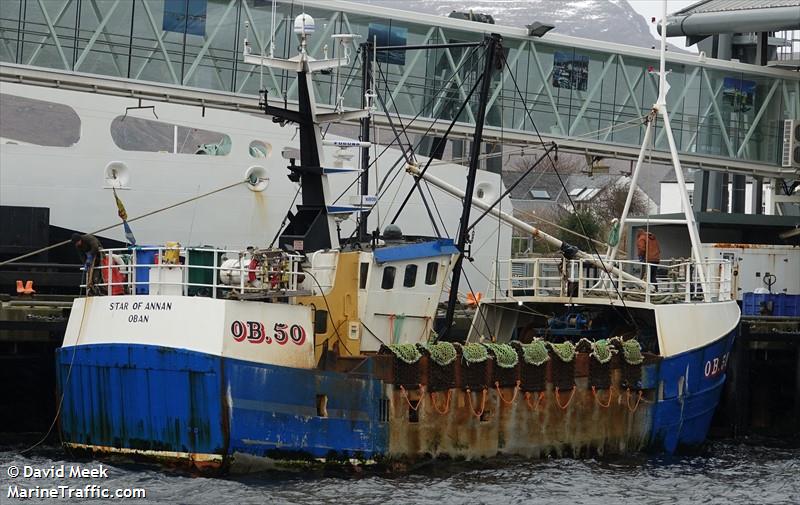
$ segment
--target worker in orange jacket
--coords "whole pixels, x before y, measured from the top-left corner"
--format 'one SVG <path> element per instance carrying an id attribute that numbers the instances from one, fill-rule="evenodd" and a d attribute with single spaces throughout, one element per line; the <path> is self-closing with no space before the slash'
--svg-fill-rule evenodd
<path id="1" fill-rule="evenodd" d="M 639 229 L 637 233 L 636 240 L 637 253 L 640 262 L 649 264 L 650 272 L 650 281 L 654 283 L 657 271 L 657 266 L 660 262 L 660 248 L 655 234 Z M 642 272 L 642 278 L 645 279 L 645 270 L 643 267 Z"/>

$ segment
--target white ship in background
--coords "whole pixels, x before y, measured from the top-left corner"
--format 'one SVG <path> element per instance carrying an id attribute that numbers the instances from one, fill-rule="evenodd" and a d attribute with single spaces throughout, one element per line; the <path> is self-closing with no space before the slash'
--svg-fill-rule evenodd
<path id="1" fill-rule="evenodd" d="M 0 203 L 5 206 L 49 207 L 51 226 L 88 233 L 119 222 L 112 187 L 116 189 L 132 218 L 255 176 L 256 184 L 243 184 L 131 223 L 138 244 L 160 244 L 173 240 L 185 245 L 221 244 L 234 249 L 257 243 L 269 243 L 278 232 L 288 210 L 301 201 L 299 185 L 287 179 L 288 152 L 296 153 L 298 142 L 295 125 L 279 126 L 268 116 L 246 115 L 239 112 L 148 102 L 153 108 L 135 108 L 142 104 L 135 99 L 3 82 L 0 86 L 2 133 L 0 147 Z M 387 193 L 370 213 L 368 231 L 384 230 L 413 183 L 409 177 L 386 177 L 403 153 L 391 147 L 369 170 L 371 194 Z M 483 292 L 488 280 L 472 271 L 489 271 L 498 249 L 498 230 L 500 256 L 509 257 L 511 228 L 486 219 L 475 228 L 477 240 L 472 250 L 476 269 L 467 266 L 473 289 Z M 397 223 L 406 236 L 436 236 L 422 200 L 415 193 Z M 330 178 L 333 193 L 342 197 L 334 204 L 351 206 L 358 197 L 357 172 L 338 174 Z M 457 186 L 464 186 L 466 167 L 439 162 L 431 166 L 431 172 Z M 499 175 L 480 170 L 477 185 L 489 203 L 503 192 Z M 348 167 L 358 167 L 360 149 L 325 146 L 327 157 Z M 462 203 L 453 197 L 439 198 L 435 204 L 445 223 L 457 223 Z M 356 213 L 341 221 L 341 237 L 348 238 L 356 227 Z M 122 242 L 126 241 L 121 225 L 99 235 Z M 445 230 L 452 237 L 457 230 Z M 506 199 L 503 208 L 512 208 Z M 403 162 L 393 169 L 403 170 Z"/>

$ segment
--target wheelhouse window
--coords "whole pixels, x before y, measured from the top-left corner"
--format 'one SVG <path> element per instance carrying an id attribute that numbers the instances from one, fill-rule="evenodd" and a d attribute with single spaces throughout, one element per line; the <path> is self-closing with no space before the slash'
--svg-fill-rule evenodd
<path id="1" fill-rule="evenodd" d="M 418 268 L 416 264 L 411 264 L 406 266 L 404 276 L 403 287 L 414 287 L 416 282 L 417 270 Z"/>
<path id="2" fill-rule="evenodd" d="M 367 278 L 370 264 L 367 262 L 360 263 L 359 278 L 359 289 L 366 289 L 367 285 Z"/>
<path id="3" fill-rule="evenodd" d="M 395 274 L 396 272 L 396 267 L 392 266 L 384 267 L 382 280 L 381 287 L 383 289 L 392 289 L 394 285 Z"/>
<path id="4" fill-rule="evenodd" d="M 429 262 L 426 267 L 425 282 L 426 285 L 432 285 L 436 284 L 438 270 L 438 266 L 439 266 L 437 262 Z"/>

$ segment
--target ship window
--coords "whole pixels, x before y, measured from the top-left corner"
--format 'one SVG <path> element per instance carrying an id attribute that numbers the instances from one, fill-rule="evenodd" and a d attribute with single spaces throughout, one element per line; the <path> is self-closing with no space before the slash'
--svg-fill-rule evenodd
<path id="1" fill-rule="evenodd" d="M 321 394 L 322 395 L 317 394 L 316 397 L 316 405 L 317 417 L 328 417 L 327 406 L 327 395 Z"/>
<path id="2" fill-rule="evenodd" d="M 430 262 L 427 263 L 425 279 L 425 285 L 432 285 L 436 284 L 438 269 L 438 262 Z"/>
<path id="3" fill-rule="evenodd" d="M 414 287 L 416 282 L 417 270 L 418 268 L 416 264 L 411 264 L 406 266 L 405 271 L 403 285 L 405 287 Z"/>
<path id="4" fill-rule="evenodd" d="M 0 94 L 0 109 L 3 119 L 0 123 L 0 138 L 3 144 L 29 144 L 54 147 L 68 147 L 77 143 L 81 133 L 81 120 L 75 110 L 67 105 L 8 94 Z"/>
<path id="5" fill-rule="evenodd" d="M 369 269 L 370 264 L 367 262 L 360 263 L 359 280 L 359 289 L 366 289 L 367 285 L 367 280 Z"/>
<path id="6" fill-rule="evenodd" d="M 393 289 L 396 269 L 394 266 L 388 266 L 384 268 L 383 273 L 382 281 L 381 285 L 382 289 Z"/>
<path id="7" fill-rule="evenodd" d="M 190 128 L 170 123 L 131 116 L 118 116 L 111 123 L 110 132 L 113 140 L 117 147 L 126 151 L 155 152 L 220 156 L 229 154 L 231 150 L 231 140 L 229 136 L 223 133 L 195 128 Z"/>
<path id="8" fill-rule="evenodd" d="M 269 156 L 271 152 L 271 148 L 270 144 L 257 140 L 255 140 L 250 143 L 249 149 L 249 153 L 251 157 L 258 158 L 265 158 Z"/>
<path id="9" fill-rule="evenodd" d="M 419 413 L 418 408 L 420 400 L 417 400 L 408 400 L 409 406 L 409 417 L 408 419 L 409 423 L 419 423 Z"/>

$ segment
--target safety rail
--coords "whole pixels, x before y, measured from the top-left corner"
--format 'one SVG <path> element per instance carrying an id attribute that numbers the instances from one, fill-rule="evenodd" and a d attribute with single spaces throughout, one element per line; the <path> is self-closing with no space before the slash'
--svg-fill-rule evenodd
<path id="1" fill-rule="evenodd" d="M 232 250 L 203 247 L 165 246 L 101 249 L 100 257 L 92 267 L 82 269 L 86 274 L 80 288 L 95 296 L 113 296 L 129 294 L 147 295 L 200 296 L 216 298 L 226 296 L 249 298 L 262 294 L 267 297 L 280 297 L 297 296 L 303 293 L 301 285 L 303 277 L 300 267 L 302 256 L 278 250 Z"/>
<path id="2" fill-rule="evenodd" d="M 699 264 L 683 259 L 665 261 L 657 264 L 626 260 L 603 260 L 604 269 L 587 260 L 568 260 L 556 257 L 539 257 L 535 258 L 520 258 L 498 261 L 491 278 L 486 301 L 521 301 L 529 297 L 543 297 L 579 299 L 608 299 L 663 304 L 705 301 L 721 301 L 733 300 L 732 265 L 728 260 L 709 259 Z M 701 282 L 700 267 L 705 271 L 705 282 Z M 626 278 L 620 272 L 632 275 L 637 279 Z"/>

